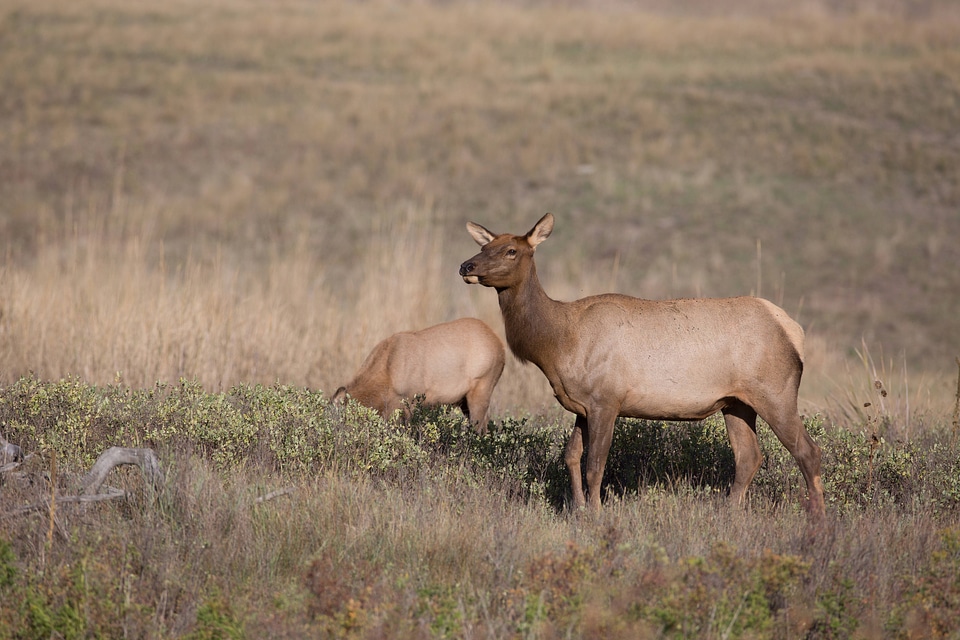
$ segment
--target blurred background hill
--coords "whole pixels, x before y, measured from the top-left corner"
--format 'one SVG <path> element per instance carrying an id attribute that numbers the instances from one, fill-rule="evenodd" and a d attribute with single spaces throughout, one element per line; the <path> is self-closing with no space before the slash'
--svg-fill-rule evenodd
<path id="1" fill-rule="evenodd" d="M 477 249 L 463 227 L 471 219 L 495 231 L 525 232 L 547 210 L 558 216 L 554 236 L 538 250 L 538 265 L 546 291 L 560 300 L 612 290 L 650 298 L 757 294 L 781 304 L 808 331 L 808 365 L 803 397 L 812 409 L 832 403 L 857 412 L 879 377 L 902 409 L 952 406 L 960 336 L 960 11 L 953 2 L 801 2 L 746 0 L 712 2 L 337 2 L 216 0 L 160 2 L 1 0 L 0 16 L 0 383 L 32 371 L 45 378 L 75 375 L 100 384 L 119 379 L 139 387 L 184 376 L 218 388 L 242 381 L 307 385 L 332 392 L 384 335 L 465 315 L 478 315 L 503 334 L 494 292 L 462 284 L 456 267 Z M 501 413 L 554 407 L 538 372 L 512 364 L 498 392 Z"/>

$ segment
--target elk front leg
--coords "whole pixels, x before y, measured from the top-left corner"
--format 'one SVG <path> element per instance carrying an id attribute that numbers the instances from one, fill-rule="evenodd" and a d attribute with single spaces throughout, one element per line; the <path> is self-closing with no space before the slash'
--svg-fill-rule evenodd
<path id="1" fill-rule="evenodd" d="M 612 437 L 617 413 L 606 409 L 599 409 L 590 412 L 588 423 L 588 432 L 586 458 L 587 499 L 592 510 L 599 511 L 601 506 L 601 497 L 600 492 L 605 466 L 612 441 Z"/>
<path id="2" fill-rule="evenodd" d="M 586 418 L 578 415 L 571 434 L 565 447 L 564 458 L 569 473 L 573 503 L 576 508 L 585 508 L 586 502 L 582 486 L 580 462 L 583 450 L 583 431 L 587 425 Z"/>

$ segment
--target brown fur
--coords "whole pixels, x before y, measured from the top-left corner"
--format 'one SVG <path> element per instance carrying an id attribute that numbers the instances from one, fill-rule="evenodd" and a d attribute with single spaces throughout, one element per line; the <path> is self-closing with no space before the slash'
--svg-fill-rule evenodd
<path id="1" fill-rule="evenodd" d="M 549 298 L 538 281 L 534 259 L 534 249 L 552 233 L 554 218 L 548 213 L 525 235 L 495 234 L 472 222 L 466 226 L 482 251 L 459 267 L 463 280 L 497 289 L 508 345 L 518 358 L 536 364 L 548 379 L 560 404 L 578 417 L 565 451 L 575 505 L 600 508 L 600 486 L 617 416 L 671 420 L 698 420 L 722 411 L 737 465 L 730 498 L 739 505 L 762 460 L 756 433 L 756 416 L 763 418 L 797 461 L 807 484 L 810 515 L 819 520 L 825 511 L 820 471 L 821 450 L 807 432 L 797 410 L 797 395 L 803 367 L 803 331 L 783 310 L 768 301 L 751 297 L 654 301 L 607 293 L 565 303 Z M 580 463 L 585 440 L 587 493 L 582 488 Z"/>
<path id="2" fill-rule="evenodd" d="M 342 402 L 347 395 L 389 419 L 397 409 L 402 410 L 404 419 L 409 419 L 409 401 L 422 395 L 427 406 L 447 404 L 459 406 L 478 431 L 486 432 L 490 399 L 505 364 L 505 349 L 499 337 L 482 321 L 472 318 L 463 318 L 414 332 L 397 333 L 379 343 L 366 358 L 353 380 L 334 394 L 333 402 Z"/>

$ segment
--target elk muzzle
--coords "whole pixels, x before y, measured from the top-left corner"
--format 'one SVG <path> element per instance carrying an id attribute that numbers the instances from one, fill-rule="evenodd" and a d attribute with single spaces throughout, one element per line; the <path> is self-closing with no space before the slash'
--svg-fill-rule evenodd
<path id="1" fill-rule="evenodd" d="M 468 261 L 461 264 L 459 271 L 460 275 L 467 284 L 479 284 L 479 277 L 472 274 L 476 266 L 475 262 Z"/>

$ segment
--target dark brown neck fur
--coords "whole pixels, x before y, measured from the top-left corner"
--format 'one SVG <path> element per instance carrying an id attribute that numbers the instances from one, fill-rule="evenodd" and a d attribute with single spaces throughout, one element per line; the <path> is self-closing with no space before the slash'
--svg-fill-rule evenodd
<path id="1" fill-rule="evenodd" d="M 542 369 L 544 363 L 553 361 L 552 353 L 563 339 L 562 331 L 563 323 L 557 321 L 556 315 L 562 312 L 563 303 L 553 300 L 545 293 L 538 279 L 535 266 L 531 260 L 528 274 L 516 285 L 498 290 L 498 297 L 503 317 L 506 337 L 509 347 L 516 357 L 522 361 L 534 363 Z"/>

